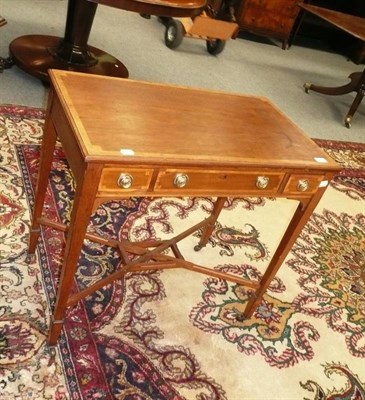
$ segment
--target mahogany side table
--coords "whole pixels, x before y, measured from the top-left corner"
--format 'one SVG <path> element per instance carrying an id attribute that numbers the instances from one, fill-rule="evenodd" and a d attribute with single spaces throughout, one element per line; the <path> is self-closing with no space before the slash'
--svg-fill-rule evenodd
<path id="1" fill-rule="evenodd" d="M 55 346 L 62 328 L 66 309 L 103 286 L 117 279 L 122 279 L 127 272 L 164 268 L 183 268 L 239 283 L 251 289 L 252 294 L 245 311 L 245 317 L 251 316 L 333 176 L 340 169 L 335 162 L 282 113 L 265 98 L 157 84 L 58 70 L 50 70 L 51 87 L 40 158 L 39 171 L 28 249 L 29 259 L 34 255 L 42 224 L 67 233 L 64 257 L 55 305 L 52 314 L 48 343 Z M 178 242 L 199 229 L 203 230 L 202 237 L 195 247 L 197 251 L 206 245 L 227 197 L 244 196 L 283 197 L 296 200 L 297 206 L 292 218 L 260 281 L 248 280 L 192 263 L 184 259 L 178 248 Z M 212 215 L 171 239 L 160 242 L 156 240 L 134 243 L 101 238 L 86 231 L 92 211 L 103 201 L 125 198 L 132 196 L 163 197 L 209 196 L 217 198 Z M 74 177 L 76 186 L 70 222 L 66 225 L 49 220 L 42 212 L 57 136 L 60 141 Z M 84 238 L 119 248 L 121 260 L 117 270 L 86 289 L 73 293 L 71 289 Z M 165 249 L 171 249 L 174 256 L 164 254 Z M 128 253 L 135 256 L 131 262 Z"/>

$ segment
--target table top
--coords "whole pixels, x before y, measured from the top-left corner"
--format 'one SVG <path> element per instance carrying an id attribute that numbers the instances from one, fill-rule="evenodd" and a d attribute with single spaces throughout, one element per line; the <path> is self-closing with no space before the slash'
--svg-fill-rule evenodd
<path id="1" fill-rule="evenodd" d="M 137 81 L 58 70 L 51 70 L 49 74 L 55 92 L 71 126 L 85 161 L 134 165 L 151 165 L 225 167 L 239 168 L 260 166 L 282 168 L 304 168 L 310 170 L 339 170 L 338 165 L 275 106 L 267 98 Z"/>
<path id="2" fill-rule="evenodd" d="M 311 13 L 323 19 L 342 30 L 359 39 L 365 42 L 365 18 L 360 17 L 342 13 L 337 11 L 332 10 L 308 4 L 300 3 L 299 6 L 306 11 Z"/>

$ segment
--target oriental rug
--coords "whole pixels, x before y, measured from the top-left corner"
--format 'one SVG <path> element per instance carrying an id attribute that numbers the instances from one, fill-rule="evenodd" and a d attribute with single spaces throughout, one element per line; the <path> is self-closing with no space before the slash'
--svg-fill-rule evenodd
<path id="1" fill-rule="evenodd" d="M 46 344 L 50 310 L 54 302 L 65 240 L 63 233 L 43 228 L 35 262 L 29 264 L 25 262 L 31 210 L 33 203 L 44 117 L 44 110 L 17 106 L 0 106 L 0 400 L 25 399 L 226 400 L 365 399 L 365 144 L 317 140 L 318 144 L 343 166 L 343 171 L 332 182 L 253 316 L 247 321 L 237 317 L 243 312 L 247 298 L 247 291 L 241 286 L 185 270 L 151 271 L 129 275 L 89 296 L 67 312 L 65 325 L 54 359 Z M 183 241 L 179 249 L 186 258 L 194 262 L 250 278 L 259 278 L 276 246 L 295 204 L 285 199 L 246 197 L 227 201 L 216 228 L 207 246 L 199 252 L 192 250 L 198 240 L 199 232 Z M 212 208 L 213 198 L 131 198 L 102 204 L 92 216 L 89 229 L 100 235 L 126 239 L 167 238 L 207 216 Z M 52 220 L 68 222 L 72 202 L 74 183 L 60 145 L 56 151 L 47 193 L 45 212 Z M 119 261 L 116 251 L 86 240 L 73 288 L 84 288 L 115 269 Z"/>

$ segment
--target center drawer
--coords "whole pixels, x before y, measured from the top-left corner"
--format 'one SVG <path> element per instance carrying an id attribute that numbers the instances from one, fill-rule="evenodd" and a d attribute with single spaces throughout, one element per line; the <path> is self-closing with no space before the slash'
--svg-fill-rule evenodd
<path id="1" fill-rule="evenodd" d="M 225 171 L 211 170 L 188 170 L 167 169 L 159 171 L 154 188 L 154 192 L 164 192 L 166 191 L 180 193 L 186 193 L 193 192 L 197 194 L 221 193 L 234 194 L 247 193 L 247 194 L 260 192 L 272 194 L 277 192 L 284 177 L 285 173 L 275 172 L 260 173 L 250 172 Z"/>

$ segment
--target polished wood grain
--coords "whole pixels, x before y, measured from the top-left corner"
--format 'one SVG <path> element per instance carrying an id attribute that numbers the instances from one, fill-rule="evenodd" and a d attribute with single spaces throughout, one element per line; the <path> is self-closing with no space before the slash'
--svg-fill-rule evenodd
<path id="1" fill-rule="evenodd" d="M 351 35 L 365 42 L 365 18 L 360 17 L 321 7 L 309 4 L 299 3 L 300 8 L 324 20 Z"/>
<path id="2" fill-rule="evenodd" d="M 62 329 L 65 310 L 86 296 L 117 279 L 122 279 L 127 272 L 142 271 L 148 269 L 182 268 L 239 283 L 252 289 L 252 295 L 245 311 L 246 318 L 251 316 L 334 174 L 339 170 L 337 164 L 270 102 L 264 98 L 196 89 L 55 70 L 49 72 L 52 81 L 40 160 L 39 173 L 30 234 L 28 252 L 34 254 L 42 225 L 66 232 L 66 245 L 56 303 L 53 310 L 48 342 L 55 345 Z M 202 228 L 202 236 L 194 249 L 198 251 L 207 244 L 227 197 L 245 195 L 284 197 L 297 200 L 296 210 L 261 280 L 250 280 L 220 272 L 185 260 L 178 247 L 178 242 Z M 106 200 L 137 196 L 207 196 L 218 197 L 210 216 L 169 240 L 132 243 L 99 237 L 87 232 L 90 216 L 95 207 Z M 47 183 L 57 136 L 61 143 L 75 180 L 76 189 L 69 225 L 48 220 L 42 213 Z M 70 293 L 84 238 L 114 247 L 118 250 L 122 261 L 115 272 L 80 292 Z M 174 257 L 164 254 L 166 249 L 171 249 Z M 136 256 L 131 262 L 129 254 Z"/>
<path id="3" fill-rule="evenodd" d="M 60 112 L 58 126 L 64 118 L 62 112 L 67 107 L 68 112 L 67 117 L 86 160 L 117 162 L 118 164 L 139 165 L 144 163 L 158 165 L 197 165 L 212 169 L 216 167 L 254 167 L 264 162 L 267 167 L 299 166 L 313 168 L 331 168 L 333 163 L 326 154 L 275 106 L 266 98 L 211 91 L 128 80 L 122 82 L 118 79 L 69 73 L 57 72 L 54 82 L 55 89 L 62 94 L 61 104 L 54 104 L 55 112 Z M 327 162 L 323 165 L 315 161 L 315 157 L 324 158 Z M 85 90 L 93 95 L 85 96 Z M 123 150 L 129 154 L 122 155 Z"/>
<path id="4" fill-rule="evenodd" d="M 282 40 L 282 48 L 285 49 L 289 46 L 290 36 L 298 14 L 300 10 L 297 6 L 299 0 L 248 0 L 236 2 L 236 17 L 241 29 L 260 35 L 275 38 Z"/>

